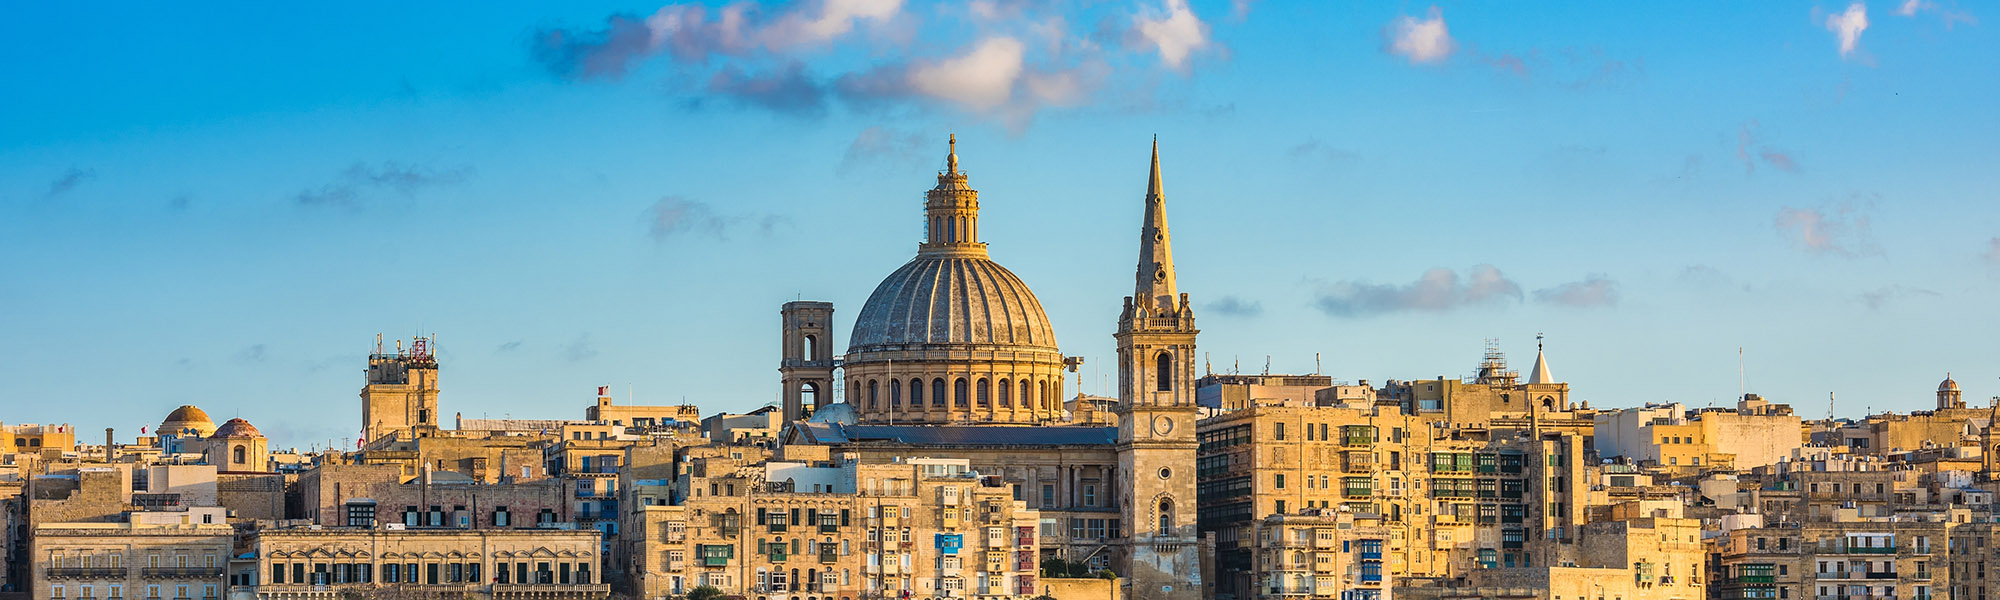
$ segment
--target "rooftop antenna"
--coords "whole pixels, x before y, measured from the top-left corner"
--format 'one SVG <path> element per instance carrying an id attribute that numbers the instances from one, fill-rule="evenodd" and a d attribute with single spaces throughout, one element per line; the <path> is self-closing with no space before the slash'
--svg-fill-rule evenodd
<path id="1" fill-rule="evenodd" d="M 1266 362 L 1263 371 L 1263 375 L 1268 376 L 1270 372 L 1270 367 L 1271 355 L 1266 354 Z"/>
<path id="2" fill-rule="evenodd" d="M 1747 390 L 1744 361 L 1744 352 L 1743 347 L 1739 346 L 1739 400 L 1747 399 Z"/>
<path id="3" fill-rule="evenodd" d="M 1317 375 L 1321 374 L 1321 354 L 1317 352 L 1315 354 L 1315 369 L 1313 374 Z"/>

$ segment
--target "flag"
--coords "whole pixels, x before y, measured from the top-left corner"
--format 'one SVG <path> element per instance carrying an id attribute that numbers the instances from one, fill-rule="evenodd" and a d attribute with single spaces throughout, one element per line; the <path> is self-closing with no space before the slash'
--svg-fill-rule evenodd
<path id="1" fill-rule="evenodd" d="M 147 428 L 146 426 L 142 426 L 140 430 L 141 434 L 145 434 L 147 432 Z"/>

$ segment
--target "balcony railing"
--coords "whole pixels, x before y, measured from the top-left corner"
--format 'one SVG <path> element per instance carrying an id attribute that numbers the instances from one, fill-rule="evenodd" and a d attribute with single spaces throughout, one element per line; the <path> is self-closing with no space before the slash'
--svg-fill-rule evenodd
<path id="1" fill-rule="evenodd" d="M 221 577 L 225 574 L 223 567 L 148 567 L 141 570 L 142 577 L 152 578 L 211 577 Z"/>
<path id="2" fill-rule="evenodd" d="M 1844 551 L 1849 554 L 1895 554 L 1899 548 L 1893 547 L 1865 547 L 1849 546 Z"/>
<path id="3" fill-rule="evenodd" d="M 121 579 L 126 577 L 128 570 L 124 567 L 51 567 L 44 570 L 45 577 L 56 578 Z"/>

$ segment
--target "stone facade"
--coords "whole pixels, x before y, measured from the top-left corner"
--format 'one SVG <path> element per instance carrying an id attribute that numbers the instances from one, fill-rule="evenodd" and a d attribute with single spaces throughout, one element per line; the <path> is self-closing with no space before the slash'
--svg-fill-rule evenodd
<path id="1" fill-rule="evenodd" d="M 251 559 L 232 564 L 232 596 L 265 599 L 328 599 L 344 597 L 347 592 L 386 588 L 439 597 L 567 599 L 603 598 L 611 589 L 603 582 L 598 533 L 588 530 L 520 529 L 438 529 L 292 528 L 257 530 L 243 540 Z"/>
<path id="2" fill-rule="evenodd" d="M 35 560 L 32 589 L 35 600 L 102 598 L 217 600 L 226 590 L 225 569 L 231 557 L 233 528 L 224 524 L 156 524 L 121 522 L 92 522 L 88 523 L 41 523 L 34 527 L 30 554 Z"/>
<path id="3" fill-rule="evenodd" d="M 687 496 L 682 504 L 640 506 L 632 537 L 631 593 L 648 600 L 669 597 L 705 584 L 748 597 L 838 599 L 911 597 L 1028 598 L 1038 593 L 1038 514 L 1013 498 L 1011 488 L 971 471 L 966 461 L 920 459 L 884 464 L 841 462 L 747 464 L 745 460 L 719 456 L 693 461 L 684 481 Z"/>
<path id="4" fill-rule="evenodd" d="M 565 480 L 549 479 L 499 484 L 480 483 L 459 478 L 448 482 L 432 479 L 440 474 L 425 473 L 405 483 L 394 465 L 325 465 L 301 475 L 296 485 L 299 505 L 288 513 L 293 518 L 305 519 L 322 526 L 371 526 L 382 523 L 401 523 L 415 527 L 496 528 L 532 527 L 544 523 L 571 522 L 571 484 Z"/>

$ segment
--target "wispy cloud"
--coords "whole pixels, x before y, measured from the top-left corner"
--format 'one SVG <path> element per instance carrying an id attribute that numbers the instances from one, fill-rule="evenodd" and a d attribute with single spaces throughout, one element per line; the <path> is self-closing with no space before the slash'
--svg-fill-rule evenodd
<path id="1" fill-rule="evenodd" d="M 1134 83 L 1124 91 L 1150 95 L 1151 78 L 1130 74 L 1118 79 L 1112 65 L 1127 66 L 1143 55 L 1168 70 L 1188 75 L 1196 57 L 1217 48 L 1208 25 L 1185 0 L 1163 0 L 1106 17 L 1097 29 L 1075 27 L 1065 16 L 1066 3 L 1025 0 L 982 0 L 962 5 L 920 5 L 935 10 L 913 10 L 900 0 L 807 0 L 771 10 L 742 0 L 717 7 L 672 3 L 646 16 L 618 13 L 592 28 L 553 28 L 536 32 L 530 50 L 533 59 L 558 78 L 573 81 L 616 81 L 658 56 L 673 62 L 688 82 L 684 106 L 701 107 L 711 98 L 740 106 L 802 116 L 818 116 L 838 106 L 861 112 L 907 108 L 951 110 L 1000 121 L 1019 131 L 1043 110 L 1079 107 L 1094 101 L 1113 79 Z M 962 32 L 966 43 L 955 47 L 912 43 L 916 28 Z M 829 59 L 841 46 L 865 43 L 870 59 L 865 67 Z"/>
<path id="2" fill-rule="evenodd" d="M 594 358 L 600 354 L 595 347 L 590 333 L 585 332 L 561 348 L 560 354 L 563 359 L 571 363 L 582 362 Z"/>
<path id="3" fill-rule="evenodd" d="M 1354 153 L 1327 145 L 1316 138 L 1309 139 L 1288 149 L 1286 154 L 1293 158 L 1318 158 L 1334 162 L 1339 162 L 1353 159 L 1358 156 Z"/>
<path id="4" fill-rule="evenodd" d="M 1975 25 L 1979 22 L 1975 16 L 1957 9 L 1955 5 L 1950 8 L 1946 8 L 1931 0 L 1904 0 L 1894 13 L 1904 17 L 1915 17 L 1922 13 L 1935 13 L 1942 19 L 1947 29 L 1951 29 L 1958 23 Z"/>
<path id="5" fill-rule="evenodd" d="M 269 352 L 266 344 L 259 343 L 244 348 L 238 351 L 234 357 L 237 362 L 246 363 L 260 363 L 265 361 L 269 357 Z"/>
<path id="6" fill-rule="evenodd" d="M 1869 220 L 1849 203 L 1844 203 L 1830 210 L 1783 207 L 1775 218 L 1775 227 L 1796 241 L 1802 249 L 1811 254 L 1851 258 L 1879 254 L 1880 250 L 1875 244 L 1870 233 Z"/>
<path id="7" fill-rule="evenodd" d="M 522 339 L 503 343 L 498 345 L 495 350 L 496 353 L 502 353 L 511 352 L 520 348 L 523 343 Z"/>
<path id="8" fill-rule="evenodd" d="M 1890 285 L 1860 294 L 1857 299 L 1873 310 L 1878 310 L 1898 301 L 1911 298 L 1930 297 L 1942 297 L 1942 294 L 1932 290 L 1894 285 Z"/>
<path id="9" fill-rule="evenodd" d="M 357 162 L 341 172 L 333 181 L 315 188 L 303 189 L 293 197 L 294 202 L 303 206 L 338 206 L 357 209 L 370 191 L 384 190 L 396 192 L 407 196 L 423 188 L 461 183 L 472 175 L 471 167 L 459 167 L 447 169 L 434 169 L 394 162 L 386 162 L 376 165 Z"/>
<path id="10" fill-rule="evenodd" d="M 1789 153 L 1771 146 L 1762 142 L 1759 135 L 1760 124 L 1755 119 L 1742 124 L 1739 128 L 1737 139 L 1736 156 L 1744 166 L 1746 174 L 1754 174 L 1760 160 L 1765 164 L 1786 172 L 1797 173 L 1802 169 L 1797 161 Z"/>
<path id="11" fill-rule="evenodd" d="M 706 88 L 710 93 L 731 100 L 740 105 L 768 110 L 772 112 L 812 116 L 824 114 L 826 106 L 826 94 L 822 85 L 810 77 L 802 63 L 793 62 L 767 73 L 748 74 L 731 65 L 718 70 L 709 80 Z"/>
<path id="12" fill-rule="evenodd" d="M 1561 284 L 1556 286 L 1535 291 L 1534 296 L 1537 301 L 1542 303 L 1574 308 L 1612 307 L 1619 302 L 1619 284 L 1602 274 L 1591 274 L 1583 280 Z"/>
<path id="13" fill-rule="evenodd" d="M 1384 30 L 1385 51 L 1404 58 L 1413 64 L 1434 64 L 1444 62 L 1453 52 L 1456 45 L 1449 32 L 1440 8 L 1431 5 L 1427 18 L 1401 16 L 1391 22 Z"/>
<path id="14" fill-rule="evenodd" d="M 1314 306 L 1328 315 L 1338 317 L 1361 317 L 1409 311 L 1443 312 L 1464 307 L 1504 304 L 1521 300 L 1522 287 L 1491 265 L 1481 264 L 1471 268 L 1464 280 L 1450 268 L 1433 268 L 1422 274 L 1416 281 L 1406 284 L 1379 284 L 1362 281 L 1345 281 L 1324 285 L 1317 291 Z"/>
<path id="15" fill-rule="evenodd" d="M 743 226 L 751 226 L 766 234 L 786 222 L 783 217 L 775 215 L 723 215 L 706 203 L 677 196 L 668 196 L 660 199 L 648 208 L 645 213 L 649 229 L 648 235 L 656 241 L 663 241 L 691 234 L 705 234 L 720 240 L 727 240 L 730 233 Z"/>
<path id="16" fill-rule="evenodd" d="M 920 163 L 923 159 L 923 151 L 928 144 L 935 150 L 936 141 L 927 141 L 924 136 L 913 132 L 906 132 L 882 125 L 875 125 L 863 129 L 850 144 L 841 161 L 840 170 L 849 171 L 871 162 L 883 162 L 903 165 Z"/>
<path id="17" fill-rule="evenodd" d="M 1840 54 L 1844 58 L 1848 58 L 1857 50 L 1862 33 L 1870 26 L 1864 2 L 1857 1 L 1850 4 L 1844 11 L 1826 16 L 1825 27 L 1836 35 Z"/>
<path id="18" fill-rule="evenodd" d="M 1225 295 L 1207 304 L 1205 308 L 1219 315 L 1237 317 L 1252 317 L 1261 315 L 1264 311 L 1260 301 L 1249 300 L 1233 295 Z"/>
<path id="19" fill-rule="evenodd" d="M 45 194 L 45 198 L 53 198 L 67 193 L 83 183 L 96 177 L 95 170 L 72 167 L 50 183 Z"/>

